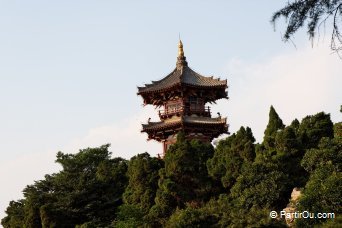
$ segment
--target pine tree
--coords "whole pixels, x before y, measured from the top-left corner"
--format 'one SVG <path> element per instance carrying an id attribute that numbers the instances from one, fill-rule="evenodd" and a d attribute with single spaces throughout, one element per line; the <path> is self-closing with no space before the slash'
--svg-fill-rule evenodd
<path id="1" fill-rule="evenodd" d="M 135 205 L 139 208 L 145 213 L 149 210 L 154 203 L 155 196 L 158 186 L 158 181 L 159 177 L 158 172 L 162 168 L 164 164 L 163 160 L 158 159 L 150 157 L 149 153 L 142 153 L 144 154 L 139 154 L 131 158 L 129 162 L 128 167 L 127 175 L 129 180 L 128 185 L 123 195 L 123 199 L 125 204 Z"/>
<path id="2" fill-rule="evenodd" d="M 342 164 L 342 141 L 337 138 L 333 139 L 327 138 L 322 138 L 317 148 L 314 148 L 307 151 L 302 161 L 302 165 L 310 174 L 309 180 L 307 182 L 299 202 L 298 210 L 303 211 L 309 211 L 313 213 L 318 213 L 331 212 L 335 213 L 335 216 L 339 216 L 339 218 L 332 222 L 331 227 L 339 227 L 341 223 L 342 203 L 342 174 L 341 170 Z M 332 219 L 320 219 L 316 218 L 314 219 L 298 219 L 296 223 L 298 227 L 312 227 L 313 225 L 322 223 Z"/>
<path id="3" fill-rule="evenodd" d="M 326 137 L 333 138 L 334 133 L 333 130 L 333 124 L 330 118 L 330 114 L 325 114 L 324 112 L 321 112 L 311 116 L 311 115 L 304 117 L 298 129 L 298 136 L 302 144 L 305 149 L 313 148 L 317 148 L 318 145 L 321 138 Z"/>
<path id="4" fill-rule="evenodd" d="M 267 150 L 271 149 L 275 147 L 275 137 L 278 130 L 284 129 L 285 126 L 279 116 L 275 110 L 273 106 L 270 107 L 269 116 L 269 120 L 265 131 L 264 132 L 264 137 L 263 144 Z"/>
<path id="5" fill-rule="evenodd" d="M 164 165 L 163 160 L 154 157 L 150 157 L 149 153 L 142 153 L 144 154 L 139 154 L 131 158 L 128 164 L 128 169 L 127 173 L 128 179 L 128 185 L 125 190 L 123 197 L 124 204 L 119 207 L 117 214 L 117 218 L 114 222 L 114 227 L 136 227 L 140 226 L 144 223 L 148 223 L 148 218 L 145 218 L 151 208 L 154 204 L 154 200 L 156 196 L 156 192 L 158 188 L 159 171 Z"/>
<path id="6" fill-rule="evenodd" d="M 186 140 L 183 133 L 180 133 L 177 138 L 177 142 L 168 150 L 164 159 L 165 164 L 165 168 L 162 168 L 159 173 L 160 177 L 159 183 L 159 187 L 155 201 L 156 205 L 151 208 L 149 217 L 160 225 L 165 225 L 168 218 L 175 210 L 177 208 L 182 209 L 189 205 L 196 207 L 200 206 L 204 202 L 209 200 L 214 191 L 212 179 L 209 176 L 207 170 L 206 163 L 209 158 L 213 156 L 214 151 L 212 145 L 208 143 L 203 143 L 199 141 L 195 140 L 190 141 Z"/>
<path id="7" fill-rule="evenodd" d="M 227 189 L 231 188 L 236 181 L 237 177 L 241 174 L 241 169 L 245 166 L 249 166 L 253 162 L 255 157 L 254 138 L 251 130 L 248 126 L 247 128 L 241 127 L 239 131 L 219 142 L 215 150 L 214 156 L 207 162 L 208 171 L 211 176 L 217 180 L 221 181 L 222 185 Z"/>

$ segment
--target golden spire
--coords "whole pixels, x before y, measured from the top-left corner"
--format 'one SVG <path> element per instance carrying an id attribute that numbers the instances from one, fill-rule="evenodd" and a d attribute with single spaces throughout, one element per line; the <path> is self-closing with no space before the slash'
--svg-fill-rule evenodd
<path id="1" fill-rule="evenodd" d="M 184 57 L 183 45 L 181 40 L 179 40 L 178 49 L 178 57 Z"/>
<path id="2" fill-rule="evenodd" d="M 181 68 L 188 65 L 187 64 L 187 63 L 185 55 L 184 57 L 183 45 L 181 40 L 179 38 L 178 50 L 177 65 L 176 63 L 177 69 Z"/>

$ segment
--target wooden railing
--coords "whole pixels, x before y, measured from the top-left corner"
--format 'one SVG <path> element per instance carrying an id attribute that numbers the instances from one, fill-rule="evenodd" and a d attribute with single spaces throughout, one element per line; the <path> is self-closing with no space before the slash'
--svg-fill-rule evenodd
<path id="1" fill-rule="evenodd" d="M 159 115 L 162 119 L 163 118 L 177 114 L 182 115 L 189 115 L 194 114 L 206 116 L 210 117 L 211 115 L 211 111 L 209 106 L 205 107 L 201 107 L 183 106 L 178 107 L 180 108 L 176 108 L 171 110 L 165 109 L 167 110 L 161 110 L 159 111 Z"/>

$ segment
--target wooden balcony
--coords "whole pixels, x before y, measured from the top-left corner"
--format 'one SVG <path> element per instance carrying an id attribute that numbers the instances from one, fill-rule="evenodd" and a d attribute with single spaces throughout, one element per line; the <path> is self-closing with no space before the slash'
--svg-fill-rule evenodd
<path id="1" fill-rule="evenodd" d="M 209 106 L 205 107 L 204 106 L 200 107 L 186 106 L 180 106 L 180 107 L 176 109 L 166 110 L 160 110 L 159 112 L 159 116 L 161 119 L 165 119 L 173 116 L 174 115 L 180 116 L 184 115 L 188 115 L 189 116 L 195 114 L 199 116 L 210 117 L 211 117 L 211 111 Z"/>

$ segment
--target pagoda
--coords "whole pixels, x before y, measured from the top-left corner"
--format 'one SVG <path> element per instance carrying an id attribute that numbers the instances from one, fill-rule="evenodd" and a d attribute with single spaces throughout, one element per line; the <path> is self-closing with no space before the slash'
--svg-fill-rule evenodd
<path id="1" fill-rule="evenodd" d="M 212 77 L 206 77 L 199 74 L 189 68 L 184 54 L 182 41 L 180 40 L 178 46 L 178 54 L 176 67 L 172 72 L 162 79 L 158 81 L 154 81 L 150 84 L 147 84 L 143 87 L 138 87 L 138 95 L 142 96 L 145 105 L 151 104 L 160 109 L 159 114 L 160 121 L 154 123 L 149 119 L 147 124 L 142 124 L 142 132 L 148 133 L 148 140 L 156 140 L 163 143 L 163 156 L 171 144 L 176 142 L 177 132 L 184 131 L 186 139 L 196 139 L 207 142 L 211 142 L 215 138 L 224 133 L 228 133 L 227 118 L 222 118 L 219 112 L 217 117 L 212 117 L 210 108 L 205 105 L 209 103 L 215 103 L 216 100 L 224 98 L 228 99 L 227 86 L 227 80 L 216 79 Z"/>

